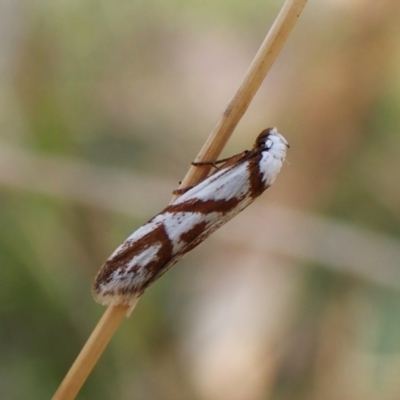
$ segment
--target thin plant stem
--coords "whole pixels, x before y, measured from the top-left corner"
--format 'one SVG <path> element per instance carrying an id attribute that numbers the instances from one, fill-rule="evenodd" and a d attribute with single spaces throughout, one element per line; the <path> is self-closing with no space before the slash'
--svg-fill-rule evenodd
<path id="1" fill-rule="evenodd" d="M 109 342 L 128 310 L 128 306 L 109 306 L 98 323 L 73 364 L 56 392 L 53 397 L 54 400 L 74 399 Z"/>
<path id="2" fill-rule="evenodd" d="M 219 119 L 216 125 L 197 156 L 195 161 L 200 162 L 206 160 L 216 160 L 250 103 L 285 42 L 305 5 L 308 0 L 286 0 L 280 12 L 250 66 L 240 87 Z M 119 305 L 121 306 L 109 306 L 54 395 L 53 400 L 67 400 L 74 399 L 110 340 L 125 315 L 135 307 Z M 191 167 L 181 183 L 181 188 L 193 185 L 203 179 L 211 169 L 208 165 L 200 167 Z"/>

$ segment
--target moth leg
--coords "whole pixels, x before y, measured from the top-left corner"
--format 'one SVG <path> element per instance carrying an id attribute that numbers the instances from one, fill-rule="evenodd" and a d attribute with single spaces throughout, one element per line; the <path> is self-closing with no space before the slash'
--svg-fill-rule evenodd
<path id="1" fill-rule="evenodd" d="M 195 186 L 191 185 L 193 186 L 190 186 L 183 188 L 176 189 L 172 191 L 172 194 L 176 195 L 180 195 L 185 193 L 189 190 L 193 188 Z"/>
<path id="2" fill-rule="evenodd" d="M 193 166 L 197 166 L 210 165 L 215 168 L 218 168 L 217 165 L 227 161 L 232 157 L 228 157 L 228 158 L 212 161 L 205 161 L 195 162 L 195 161 L 191 163 Z"/>
<path id="3" fill-rule="evenodd" d="M 233 157 L 228 157 L 228 158 L 212 161 L 203 161 L 197 162 L 193 161 L 191 164 L 194 166 L 197 166 L 210 165 L 216 169 L 218 169 L 218 164 L 224 163 L 225 162 L 231 159 Z M 176 189 L 171 193 L 175 195 L 180 195 L 185 193 L 189 190 L 193 188 L 195 185 L 194 185 L 183 188 Z"/>

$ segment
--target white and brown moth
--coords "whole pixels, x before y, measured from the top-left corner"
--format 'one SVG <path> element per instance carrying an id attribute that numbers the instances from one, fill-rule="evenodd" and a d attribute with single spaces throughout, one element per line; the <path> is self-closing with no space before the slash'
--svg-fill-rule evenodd
<path id="1" fill-rule="evenodd" d="M 213 232 L 232 218 L 249 205 L 273 183 L 284 162 L 288 145 L 284 137 L 279 134 L 276 128 L 267 128 L 258 136 L 252 150 L 245 151 L 230 158 L 213 162 L 199 163 L 193 165 L 212 164 L 215 168 L 218 163 L 224 162 L 213 174 L 193 187 L 176 191 L 183 194 L 171 204 L 128 237 L 123 244 L 119 246 L 103 265 L 96 277 L 93 287 L 94 299 L 105 305 L 125 304 L 132 306 L 147 287 L 162 275 L 186 254 L 202 242 Z"/>

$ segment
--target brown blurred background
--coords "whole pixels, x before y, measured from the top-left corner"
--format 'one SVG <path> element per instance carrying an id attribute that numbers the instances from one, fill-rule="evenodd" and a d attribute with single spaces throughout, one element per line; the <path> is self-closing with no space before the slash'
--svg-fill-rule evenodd
<path id="1" fill-rule="evenodd" d="M 263 197 L 209 239 L 148 290 L 131 317 L 123 322 L 80 394 L 79 399 L 223 400 L 400 399 L 400 6 L 397 0 L 310 0 L 272 70 L 222 155 L 228 156 L 250 147 L 256 135 L 265 127 L 276 126 L 291 144 L 287 162 L 274 186 Z M 131 232 L 164 207 L 239 84 L 283 1 L 141 1 L 131 0 L 45 1 L 0 0 L 0 224 L 0 399 L 46 399 L 52 395 L 105 309 L 92 301 L 90 284 L 103 261 Z"/>

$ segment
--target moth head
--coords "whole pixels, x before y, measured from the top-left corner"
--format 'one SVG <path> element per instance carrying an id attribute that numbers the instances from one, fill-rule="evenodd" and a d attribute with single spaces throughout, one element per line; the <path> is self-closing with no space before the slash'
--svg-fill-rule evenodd
<path id="1" fill-rule="evenodd" d="M 263 151 L 267 151 L 273 153 L 276 157 L 280 158 L 284 158 L 286 154 L 286 149 L 290 147 L 288 143 L 284 137 L 280 134 L 275 127 L 271 128 L 268 128 L 262 131 L 257 138 L 256 142 L 254 146 L 254 150 Z"/>

